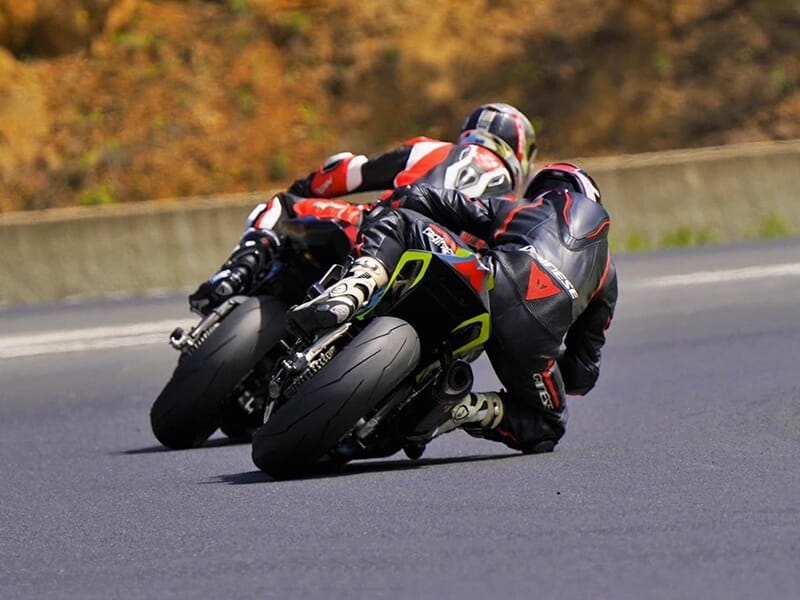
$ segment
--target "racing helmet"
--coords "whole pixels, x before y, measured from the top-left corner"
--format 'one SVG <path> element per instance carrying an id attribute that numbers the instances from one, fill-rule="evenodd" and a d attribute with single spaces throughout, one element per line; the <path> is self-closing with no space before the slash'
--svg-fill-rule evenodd
<path id="1" fill-rule="evenodd" d="M 537 150 L 535 131 L 529 119 L 517 108 L 505 103 L 492 103 L 479 106 L 465 120 L 461 129 L 460 142 L 474 144 L 485 147 L 499 156 L 511 172 L 514 188 L 520 190 L 529 176 Z"/>
<path id="2" fill-rule="evenodd" d="M 546 166 L 536 172 L 529 182 L 523 197 L 532 199 L 549 190 L 558 189 L 564 189 L 581 194 L 602 205 L 600 190 L 593 178 L 584 170 L 570 163 L 554 163 Z"/>

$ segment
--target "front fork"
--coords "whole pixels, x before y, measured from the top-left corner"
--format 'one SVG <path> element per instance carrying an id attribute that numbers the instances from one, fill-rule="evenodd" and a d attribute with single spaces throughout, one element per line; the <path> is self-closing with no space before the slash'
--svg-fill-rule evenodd
<path id="1" fill-rule="evenodd" d="M 183 354 L 190 353 L 202 344 L 202 343 L 216 327 L 220 321 L 226 317 L 233 309 L 248 298 L 245 296 L 233 296 L 214 309 L 196 325 L 186 332 L 180 327 L 176 328 L 170 335 L 169 340 L 169 345 Z"/>

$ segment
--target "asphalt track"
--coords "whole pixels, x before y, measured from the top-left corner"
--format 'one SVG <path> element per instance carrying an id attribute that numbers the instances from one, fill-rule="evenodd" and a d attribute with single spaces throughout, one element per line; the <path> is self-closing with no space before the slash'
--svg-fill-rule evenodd
<path id="1" fill-rule="evenodd" d="M 202 449 L 174 452 L 162 450 L 149 432 L 148 409 L 172 370 L 176 354 L 164 343 L 173 323 L 187 320 L 183 296 L 0 308 L 0 598 L 487 598 L 799 598 L 800 586 L 800 238 L 788 241 L 617 257 L 622 295 L 608 339 L 600 383 L 588 397 L 571 399 L 568 433 L 553 455 L 525 457 L 457 432 L 436 441 L 417 463 L 398 457 L 349 465 L 341 475 L 286 482 L 272 482 L 251 465 L 248 446 L 228 444 L 218 436 Z M 480 387 L 495 383 L 483 362 L 476 373 Z"/>

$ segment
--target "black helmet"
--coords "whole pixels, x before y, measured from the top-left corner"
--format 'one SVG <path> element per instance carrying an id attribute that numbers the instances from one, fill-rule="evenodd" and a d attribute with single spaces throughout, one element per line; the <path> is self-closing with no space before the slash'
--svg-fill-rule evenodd
<path id="1" fill-rule="evenodd" d="M 573 192 L 577 192 L 602 205 L 600 190 L 593 178 L 581 168 L 569 163 L 554 163 L 544 167 L 531 178 L 523 197 L 532 199 L 549 190 L 556 189 L 565 189 Z"/>
<path id="2" fill-rule="evenodd" d="M 530 173 L 537 150 L 535 131 L 530 121 L 521 111 L 510 105 L 502 103 L 483 104 L 473 111 L 467 118 L 462 126 L 460 138 L 461 143 L 473 143 L 487 148 L 499 156 L 510 170 L 515 188 L 519 191 Z"/>

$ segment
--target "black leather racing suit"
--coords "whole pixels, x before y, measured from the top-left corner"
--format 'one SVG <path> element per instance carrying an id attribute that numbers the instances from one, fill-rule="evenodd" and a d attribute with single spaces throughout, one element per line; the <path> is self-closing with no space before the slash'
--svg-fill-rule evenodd
<path id="1" fill-rule="evenodd" d="M 377 257 L 390 272 L 407 247 L 452 252 L 456 246 L 470 249 L 454 232 L 464 230 L 489 243 L 483 259 L 492 268 L 496 285 L 490 293 L 492 334 L 486 345 L 487 355 L 503 387 L 505 414 L 499 426 L 482 434 L 517 450 L 532 451 L 542 441 L 557 442 L 564 434 L 567 417 L 565 394 L 585 394 L 594 386 L 599 374 L 601 351 L 617 300 L 617 276 L 608 248 L 609 215 L 602 206 L 581 195 L 563 191 L 549 191 L 529 202 L 514 202 L 499 198 L 471 198 L 460 192 L 419 185 L 398 188 L 388 200 L 370 213 L 360 228 L 353 254 Z"/>

